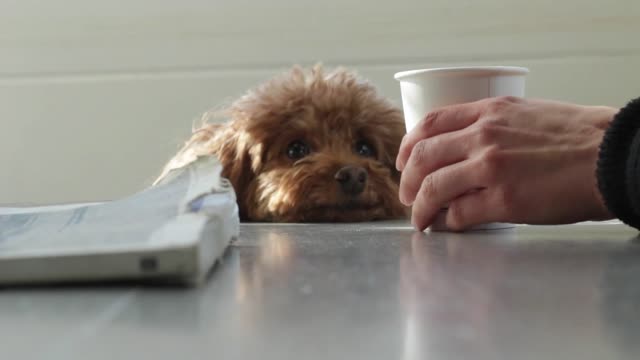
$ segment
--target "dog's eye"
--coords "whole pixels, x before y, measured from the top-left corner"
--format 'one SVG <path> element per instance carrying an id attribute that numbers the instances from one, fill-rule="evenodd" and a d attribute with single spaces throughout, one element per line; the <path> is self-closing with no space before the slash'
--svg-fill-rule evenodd
<path id="1" fill-rule="evenodd" d="M 371 145 L 365 141 L 358 141 L 356 144 L 355 149 L 356 153 L 361 156 L 366 157 L 371 157 L 375 156 L 375 151 L 372 145 Z"/>
<path id="2" fill-rule="evenodd" d="M 291 143 L 290 143 L 287 149 L 287 154 L 290 159 L 294 159 L 295 160 L 300 159 L 306 156 L 310 153 L 310 149 L 308 145 L 304 142 L 302 141 L 295 141 Z"/>

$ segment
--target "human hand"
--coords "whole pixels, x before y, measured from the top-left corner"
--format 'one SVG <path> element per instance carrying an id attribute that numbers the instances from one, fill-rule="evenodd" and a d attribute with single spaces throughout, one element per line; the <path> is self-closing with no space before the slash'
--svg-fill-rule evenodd
<path id="1" fill-rule="evenodd" d="M 412 205 L 412 222 L 418 230 L 423 230 L 432 224 L 439 210 L 447 205 L 446 224 L 450 229 L 460 231 L 474 225 L 490 222 L 504 222 L 538 224 L 556 224 L 590 220 L 601 220 L 613 218 L 601 199 L 597 186 L 595 172 L 599 147 L 605 130 L 618 110 L 607 107 L 583 106 L 553 101 L 500 97 L 441 108 L 427 115 L 402 141 L 396 163 L 397 168 L 402 172 L 399 197 L 405 205 Z"/>

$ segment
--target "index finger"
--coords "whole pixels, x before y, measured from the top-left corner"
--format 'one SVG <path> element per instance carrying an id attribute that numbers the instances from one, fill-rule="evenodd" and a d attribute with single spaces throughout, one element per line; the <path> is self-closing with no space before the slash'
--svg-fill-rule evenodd
<path id="1" fill-rule="evenodd" d="M 481 101 L 452 105 L 437 109 L 431 112 L 412 129 L 402 140 L 396 160 L 396 167 L 399 171 L 403 170 L 410 155 L 416 143 L 424 139 L 429 138 L 444 133 L 463 129 L 477 121 L 481 114 L 483 107 Z"/>

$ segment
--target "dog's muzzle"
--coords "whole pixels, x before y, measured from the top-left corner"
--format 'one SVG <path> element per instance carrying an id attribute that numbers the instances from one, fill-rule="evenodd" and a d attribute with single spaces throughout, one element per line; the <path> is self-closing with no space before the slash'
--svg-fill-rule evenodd
<path id="1" fill-rule="evenodd" d="M 361 167 L 357 166 L 345 166 L 337 171 L 334 177 L 335 179 L 340 185 L 341 190 L 347 195 L 356 196 L 363 192 L 365 188 L 368 176 L 367 170 Z"/>

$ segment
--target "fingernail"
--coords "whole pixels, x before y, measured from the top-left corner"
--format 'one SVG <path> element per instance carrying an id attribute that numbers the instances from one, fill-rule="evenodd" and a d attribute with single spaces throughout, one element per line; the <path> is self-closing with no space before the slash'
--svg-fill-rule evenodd
<path id="1" fill-rule="evenodd" d="M 409 200 L 404 196 L 400 195 L 399 198 L 400 202 L 404 205 L 407 206 L 411 206 L 413 204 L 413 200 Z"/>
<path id="2" fill-rule="evenodd" d="M 402 171 L 403 165 L 399 158 L 397 158 L 395 164 L 396 168 L 398 171 Z"/>
<path id="3" fill-rule="evenodd" d="M 412 219 L 412 224 L 415 230 L 415 231 L 419 232 L 423 232 L 426 227 L 418 221 L 417 221 L 414 219 Z"/>

